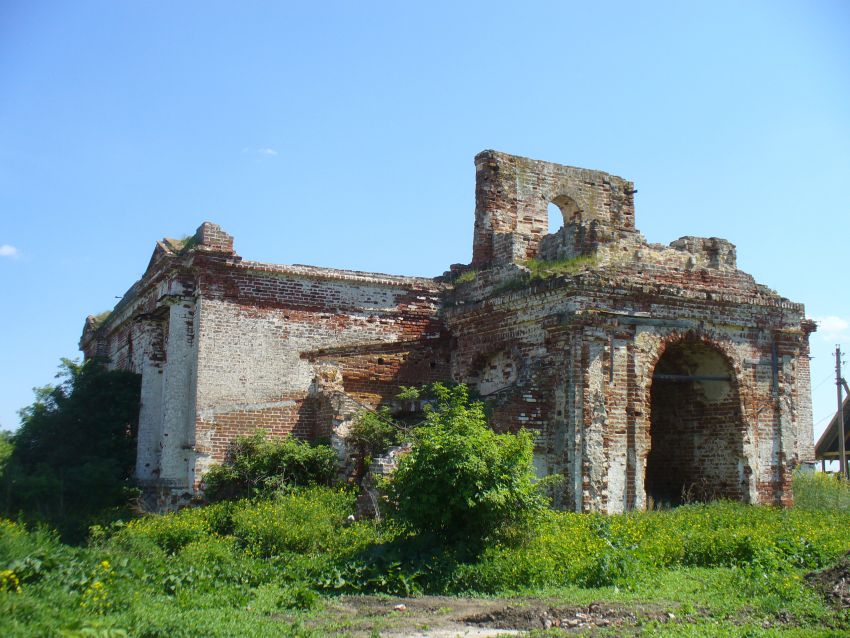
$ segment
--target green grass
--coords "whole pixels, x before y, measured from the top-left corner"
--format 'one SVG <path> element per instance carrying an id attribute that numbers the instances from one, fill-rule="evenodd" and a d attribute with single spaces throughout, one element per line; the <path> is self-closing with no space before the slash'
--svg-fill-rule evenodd
<path id="1" fill-rule="evenodd" d="M 462 272 L 454 281 L 455 284 L 460 284 L 472 282 L 476 280 L 478 275 L 478 271 L 473 269 Z"/>
<path id="2" fill-rule="evenodd" d="M 539 259 L 531 259 L 521 263 L 529 270 L 529 276 L 531 281 L 546 279 L 559 276 L 574 275 L 582 271 L 594 267 L 598 262 L 598 257 L 595 255 L 579 256 L 573 258 L 550 261 Z"/>
<path id="3" fill-rule="evenodd" d="M 64 546 L 49 530 L 30 530 L 10 521 L 0 522 L 0 636 L 186 637 L 191 636 L 299 636 L 332 635 L 346 625 L 332 610 L 332 597 L 341 593 L 422 593 L 485 596 L 534 596 L 554 605 L 586 604 L 596 601 L 666 609 L 691 623 L 645 624 L 639 628 L 646 635 L 706 636 L 721 635 L 785 636 L 838 635 L 850 629 L 847 614 L 832 609 L 801 579 L 805 572 L 831 564 L 850 549 L 850 513 L 845 509 L 824 509 L 837 492 L 846 496 L 847 486 L 821 477 L 796 477 L 798 507 L 788 510 L 723 502 L 659 511 L 610 516 L 549 512 L 532 533 L 509 541 L 491 542 L 474 558 L 439 551 L 421 540 L 407 538 L 390 525 L 366 521 L 347 523 L 355 495 L 326 488 L 301 489 L 266 500 L 230 502 L 164 515 L 151 515 L 108 529 L 97 529 L 85 547 Z"/>
<path id="4" fill-rule="evenodd" d="M 531 259 L 519 263 L 526 268 L 529 272 L 521 272 L 503 281 L 493 289 L 493 294 L 500 294 L 523 289 L 535 282 L 542 281 L 562 276 L 573 276 L 598 264 L 598 255 L 580 256 L 568 259 L 549 261 L 538 259 Z"/>

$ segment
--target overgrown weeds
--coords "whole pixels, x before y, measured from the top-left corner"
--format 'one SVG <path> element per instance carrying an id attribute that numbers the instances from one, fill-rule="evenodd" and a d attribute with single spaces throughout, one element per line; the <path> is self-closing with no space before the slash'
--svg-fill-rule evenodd
<path id="1" fill-rule="evenodd" d="M 839 475 L 819 472 L 812 472 L 808 473 L 797 473 L 794 478 L 794 496 L 796 508 L 816 511 L 825 510 L 837 510 L 850 511 L 850 481 L 841 480 Z"/>
<path id="2" fill-rule="evenodd" d="M 49 635 L 96 626 L 134 636 L 228 635 L 244 624 L 244 635 L 297 635 L 305 629 L 296 620 L 322 606 L 325 593 L 446 594 L 504 594 L 594 590 L 594 599 L 646 596 L 672 579 L 691 578 L 701 584 L 700 605 L 720 615 L 746 608 L 749 615 L 795 614 L 799 622 L 818 622 L 832 613 L 801 579 L 802 573 L 830 564 L 850 549 L 847 511 L 756 507 L 727 502 L 690 505 L 671 510 L 609 516 L 548 511 L 519 542 L 495 537 L 473 554 L 437 543 L 427 534 L 413 534 L 389 521 L 348 520 L 354 505 L 354 493 L 325 487 L 295 488 L 266 499 L 225 502 L 164 515 L 152 515 L 99 531 L 84 549 L 64 546 L 54 534 L 41 530 L 30 531 L 11 521 L 0 522 L 0 571 L 7 586 L 0 593 L 0 630 L 5 636 Z"/>

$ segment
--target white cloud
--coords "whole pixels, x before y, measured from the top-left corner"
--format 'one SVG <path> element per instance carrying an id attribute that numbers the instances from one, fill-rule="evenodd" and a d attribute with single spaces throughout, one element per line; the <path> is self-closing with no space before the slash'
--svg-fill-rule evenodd
<path id="1" fill-rule="evenodd" d="M 268 148 L 262 148 L 258 150 L 259 153 L 263 155 L 270 156 L 275 156 L 279 153 L 274 149 L 270 148 L 266 147 Z"/>
<path id="2" fill-rule="evenodd" d="M 16 258 L 20 256 L 20 252 L 15 246 L 4 244 L 0 246 L 0 257 Z"/>
<path id="3" fill-rule="evenodd" d="M 814 319 L 818 325 L 818 333 L 824 341 L 828 341 L 833 342 L 847 340 L 850 336 L 850 321 L 837 316 L 827 316 Z"/>

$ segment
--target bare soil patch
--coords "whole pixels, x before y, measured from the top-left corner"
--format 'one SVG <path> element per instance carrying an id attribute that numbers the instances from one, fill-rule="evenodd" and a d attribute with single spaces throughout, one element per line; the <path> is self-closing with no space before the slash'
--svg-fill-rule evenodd
<path id="1" fill-rule="evenodd" d="M 510 605 L 490 611 L 473 615 L 462 619 L 467 623 L 497 628 L 526 630 L 559 628 L 583 630 L 596 627 L 610 627 L 633 626 L 652 620 L 663 622 L 675 620 L 676 615 L 650 605 L 641 605 L 639 610 L 609 603 L 592 603 L 586 606 L 553 607 L 549 606 L 520 606 Z"/>
<path id="2" fill-rule="evenodd" d="M 406 638 L 480 637 L 519 634 L 530 630 L 559 628 L 565 632 L 585 633 L 604 628 L 633 628 L 650 621 L 674 622 L 678 620 L 675 615 L 655 605 L 643 603 L 633 606 L 597 602 L 589 605 L 559 606 L 538 598 L 486 599 L 427 596 L 416 598 L 390 598 L 374 596 L 352 596 L 339 598 L 330 605 L 328 611 L 337 629 L 355 636 L 369 636 L 375 629 L 383 636 Z M 326 625 L 327 615 L 319 626 Z"/>
<path id="3" fill-rule="evenodd" d="M 806 574 L 806 581 L 835 606 L 842 609 L 850 609 L 850 554 L 846 554 L 836 565 L 821 571 Z"/>

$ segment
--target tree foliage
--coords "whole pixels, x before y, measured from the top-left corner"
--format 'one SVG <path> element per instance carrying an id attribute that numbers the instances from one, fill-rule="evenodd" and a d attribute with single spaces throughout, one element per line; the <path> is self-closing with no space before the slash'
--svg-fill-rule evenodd
<path id="1" fill-rule="evenodd" d="M 208 500 L 215 501 L 267 495 L 285 486 L 331 485 L 337 470 L 337 455 L 329 445 L 304 443 L 290 436 L 279 439 L 267 439 L 265 431 L 259 430 L 250 436 L 235 438 L 224 464 L 209 469 L 204 478 L 204 493 Z"/>
<path id="2" fill-rule="evenodd" d="M 35 389 L 35 402 L 20 411 L 21 427 L 11 438 L 12 449 L 3 469 L 3 509 L 10 515 L 22 514 L 25 519 L 46 522 L 58 528 L 66 538 L 74 538 L 84 533 L 89 522 L 104 510 L 126 505 L 133 493 L 128 483 L 134 467 L 140 391 L 140 376 L 131 372 L 107 369 L 103 362 L 94 359 L 79 363 L 63 358 L 57 378 L 63 379 L 60 383 Z"/>
<path id="3" fill-rule="evenodd" d="M 498 434 L 490 428 L 482 402 L 470 402 L 467 386 L 449 387 L 435 383 L 430 389 L 436 399 L 427 410 L 424 424 L 415 430 L 412 451 L 402 458 L 387 487 L 393 518 L 414 532 L 432 534 L 443 544 L 463 544 L 473 547 L 485 540 L 508 530 L 520 528 L 533 521 L 548 505 L 535 479 L 533 464 L 533 437 L 526 430 L 514 434 Z"/>

